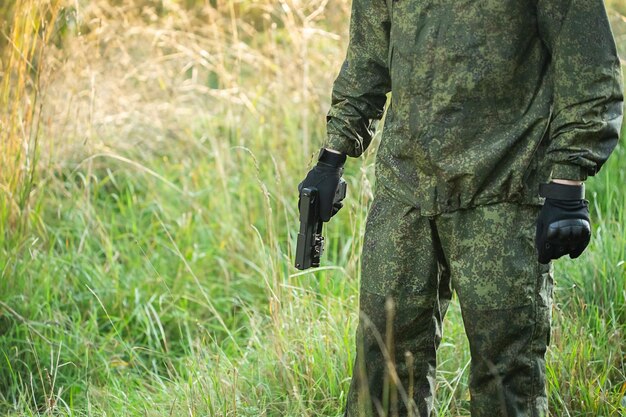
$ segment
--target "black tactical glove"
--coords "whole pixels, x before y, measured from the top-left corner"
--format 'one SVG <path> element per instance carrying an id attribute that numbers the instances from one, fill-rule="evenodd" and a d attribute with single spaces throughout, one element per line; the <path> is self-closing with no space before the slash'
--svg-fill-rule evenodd
<path id="1" fill-rule="evenodd" d="M 536 246 L 538 253 L 538 261 L 543 264 L 549 263 L 551 259 L 557 259 L 566 254 L 573 259 L 579 257 L 589 243 L 591 235 L 591 230 L 588 203 L 584 198 L 584 185 L 579 186 L 552 183 L 540 185 L 540 195 L 546 199 L 537 220 L 536 237 Z"/>
<path id="2" fill-rule="evenodd" d="M 298 185 L 299 194 L 302 189 L 312 187 L 317 188 L 320 205 L 320 219 L 325 222 L 329 221 L 331 217 L 341 209 L 342 203 L 332 204 L 338 187 L 339 182 L 343 172 L 343 168 L 346 158 L 346 154 L 337 154 L 322 148 L 320 152 L 317 165 L 311 169 L 303 181 Z"/>

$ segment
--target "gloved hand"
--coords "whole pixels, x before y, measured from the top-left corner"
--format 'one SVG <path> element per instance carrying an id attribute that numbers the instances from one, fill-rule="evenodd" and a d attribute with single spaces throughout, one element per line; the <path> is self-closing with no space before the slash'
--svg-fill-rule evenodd
<path id="1" fill-rule="evenodd" d="M 536 235 L 535 243 L 538 254 L 538 261 L 543 264 L 549 263 L 551 259 L 557 259 L 566 254 L 573 259 L 579 257 L 588 245 L 591 237 L 591 230 L 588 203 L 584 198 L 584 186 L 568 185 L 552 183 L 540 185 L 540 195 L 546 199 L 537 220 Z"/>
<path id="2" fill-rule="evenodd" d="M 342 204 L 340 203 L 333 205 L 334 196 L 337 191 L 338 185 L 343 172 L 343 168 L 346 158 L 346 154 L 336 154 L 322 148 L 320 152 L 317 165 L 311 169 L 305 178 L 298 186 L 299 195 L 303 188 L 307 188 L 312 187 L 317 188 L 320 205 L 320 211 L 319 215 L 321 220 L 326 222 L 341 209 Z"/>

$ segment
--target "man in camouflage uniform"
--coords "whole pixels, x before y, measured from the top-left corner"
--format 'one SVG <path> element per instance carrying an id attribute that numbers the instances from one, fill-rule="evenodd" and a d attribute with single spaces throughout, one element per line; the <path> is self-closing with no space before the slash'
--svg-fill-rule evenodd
<path id="1" fill-rule="evenodd" d="M 387 93 L 392 92 L 376 163 L 376 195 L 368 217 L 363 251 L 356 361 L 345 416 L 433 416 L 436 352 L 441 339 L 442 322 L 454 288 L 458 296 L 472 356 L 470 377 L 471 411 L 474 417 L 544 416 L 547 412 L 544 355 L 549 342 L 552 281 L 550 260 L 566 254 L 577 258 L 589 242 L 589 217 L 581 181 L 597 173 L 617 143 L 622 117 L 622 90 L 620 64 L 602 0 L 353 0 L 350 39 L 347 57 L 336 80 L 327 124 L 328 138 L 317 165 L 307 176 L 301 185 L 319 187 L 323 218 L 327 220 L 337 211 L 330 206 L 346 155 L 358 157 L 372 141 L 372 122 L 382 117 Z"/>

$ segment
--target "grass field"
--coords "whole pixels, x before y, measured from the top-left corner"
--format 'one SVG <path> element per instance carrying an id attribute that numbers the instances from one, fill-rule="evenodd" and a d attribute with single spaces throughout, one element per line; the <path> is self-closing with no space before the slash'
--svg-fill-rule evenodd
<path id="1" fill-rule="evenodd" d="M 350 160 L 345 174 L 350 192 L 345 207 L 326 228 L 329 245 L 321 269 L 299 273 L 292 265 L 297 227 L 296 189 L 322 141 L 331 85 L 345 52 L 350 1 L 243 0 L 179 1 L 122 0 L 70 1 L 18 0 L 10 11 L 0 5 L 3 38 L 0 131 L 0 416 L 339 416 L 345 401 L 354 354 L 353 335 L 357 321 L 359 262 L 365 216 L 372 198 L 375 145 L 359 160 Z M 593 244 L 578 261 L 557 261 L 553 332 L 547 359 L 551 416 L 613 417 L 626 414 L 626 193 L 626 150 L 622 141 L 600 174 L 586 183 L 594 222 Z M 469 354 L 456 302 L 446 318 L 444 341 L 439 350 L 438 416 L 469 416 Z M 622 56 L 626 58 L 626 3 L 616 0 L 606 2 Z"/>

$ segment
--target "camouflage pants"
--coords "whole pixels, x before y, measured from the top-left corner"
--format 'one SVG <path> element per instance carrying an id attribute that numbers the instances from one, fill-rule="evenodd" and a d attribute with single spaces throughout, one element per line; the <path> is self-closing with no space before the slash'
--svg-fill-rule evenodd
<path id="1" fill-rule="evenodd" d="M 360 318 L 357 333 L 357 353 L 346 411 L 348 417 L 375 416 L 435 416 L 434 401 L 436 352 L 442 336 L 442 322 L 454 289 L 458 297 L 471 352 L 470 388 L 472 417 L 539 417 L 547 414 L 544 355 L 549 342 L 552 283 L 551 267 L 539 264 L 534 247 L 534 231 L 538 208 L 510 203 L 500 203 L 428 218 L 419 215 L 419 210 L 390 197 L 379 188 L 368 217 L 363 251 L 360 296 Z"/>

